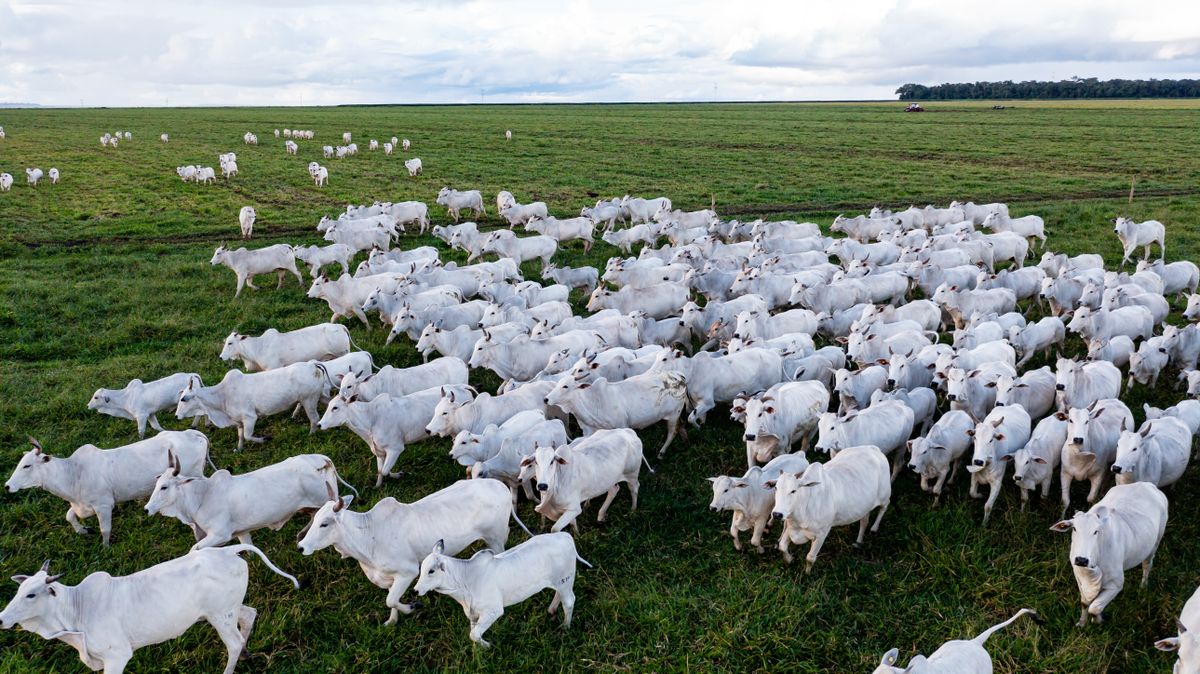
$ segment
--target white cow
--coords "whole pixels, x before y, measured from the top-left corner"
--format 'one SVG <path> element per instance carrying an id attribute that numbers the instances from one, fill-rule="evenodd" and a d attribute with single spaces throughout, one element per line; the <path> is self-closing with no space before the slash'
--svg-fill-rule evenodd
<path id="1" fill-rule="evenodd" d="M 637 430 L 649 427 L 661 421 L 667 424 L 667 436 L 657 455 L 661 458 L 679 430 L 679 420 L 687 404 L 688 396 L 686 376 L 676 372 L 648 372 L 611 383 L 602 377 L 589 381 L 578 381 L 572 377 L 563 378 L 545 397 L 544 403 L 559 408 L 575 417 L 585 436 L 604 429 L 631 428 Z M 682 434 L 686 440 L 686 430 Z"/>
<path id="2" fill-rule="evenodd" d="M 789 550 L 790 545 L 812 541 L 806 559 L 806 573 L 812 569 L 823 543 L 833 527 L 859 522 L 859 531 L 856 544 L 862 546 L 872 510 L 879 509 L 871 530 L 877 532 L 881 521 L 890 504 L 891 488 L 886 457 L 876 446 L 866 445 L 843 448 L 826 463 L 812 463 L 801 473 L 782 473 L 777 480 L 766 482 L 767 487 L 775 489 L 775 501 L 772 517 L 785 523 L 777 546 L 789 564 L 793 558 Z"/>
<path id="3" fill-rule="evenodd" d="M 909 468 L 921 476 L 920 483 L 922 490 L 935 494 L 934 506 L 938 504 L 944 486 L 948 477 L 952 481 L 957 474 L 961 458 L 972 445 L 972 439 L 970 432 L 975 428 L 975 421 L 963 410 L 950 410 L 941 416 L 924 436 L 910 440 L 907 445 L 910 450 Z"/>
<path id="4" fill-rule="evenodd" d="M 1031 418 L 1027 411 L 1018 405 L 996 407 L 968 433 L 974 438 L 974 449 L 968 471 L 973 475 L 969 492 L 972 498 L 979 498 L 978 487 L 984 484 L 989 485 L 989 493 L 985 503 L 982 524 L 986 526 L 1000 491 L 1010 456 L 1028 443 L 1032 429 Z"/>
<path id="5" fill-rule="evenodd" d="M 751 545 L 761 554 L 764 550 L 762 544 L 762 535 L 769 524 L 774 503 L 774 492 L 764 486 L 767 481 L 776 479 L 784 472 L 800 473 L 804 471 L 809 463 L 803 451 L 776 457 L 764 466 L 751 466 L 740 479 L 725 475 L 707 479 L 712 483 L 713 495 L 709 508 L 715 511 L 727 510 L 734 511 L 729 531 L 736 550 L 742 550 L 739 532 L 752 529 Z"/>
<path id="6" fill-rule="evenodd" d="M 1056 386 L 1060 410 L 1089 407 L 1098 400 L 1116 398 L 1120 393 L 1122 377 L 1116 366 L 1109 362 L 1099 361 L 1083 363 L 1070 359 L 1058 358 L 1056 365 Z"/>
<path id="7" fill-rule="evenodd" d="M 1088 480 L 1091 484 L 1087 499 L 1088 503 L 1094 503 L 1116 457 L 1117 447 L 1122 430 L 1134 428 L 1133 416 L 1127 406 L 1117 398 L 1099 400 L 1086 408 L 1071 408 L 1067 413 L 1069 423 L 1066 442 L 1062 448 L 1060 475 L 1063 507 L 1061 516 L 1065 518 L 1070 506 L 1070 488 L 1073 480 Z"/>
<path id="8" fill-rule="evenodd" d="M 182 419 L 203 415 L 218 428 L 238 427 L 238 451 L 242 450 L 246 441 L 261 443 L 267 438 L 253 435 L 259 417 L 286 412 L 300 405 L 310 421 L 310 434 L 317 428 L 319 402 L 333 385 L 328 373 L 320 363 L 308 361 L 262 372 L 246 374 L 238 370 L 229 370 L 219 384 L 212 386 L 203 386 L 193 383 L 182 391 L 176 411 L 177 418 Z"/>
<path id="9" fill-rule="evenodd" d="M 1048 499 L 1055 472 L 1059 467 L 1063 446 L 1067 440 L 1068 418 L 1067 413 L 1057 412 L 1040 420 L 1033 430 L 1027 445 L 1010 455 L 1014 468 L 1014 480 L 1021 490 L 1021 509 L 1024 513 L 1030 493 L 1040 487 L 1042 500 Z"/>
<path id="10" fill-rule="evenodd" d="M 1165 638 L 1155 642 L 1155 646 L 1159 651 L 1170 652 L 1177 651 L 1179 655 L 1173 670 L 1173 674 L 1196 674 L 1200 669 L 1200 644 L 1196 643 L 1195 631 L 1200 628 L 1200 590 L 1196 590 L 1185 604 L 1176 622 L 1178 631 L 1176 637 Z"/>
<path id="11" fill-rule="evenodd" d="M 915 655 L 905 669 L 895 666 L 899 656 L 899 650 L 893 648 L 884 655 L 879 665 L 872 674 L 992 674 L 993 670 L 992 658 L 983 645 L 991 635 L 1014 622 L 1024 615 L 1031 615 L 1036 622 L 1043 622 L 1033 609 L 1023 609 L 1007 620 L 992 626 L 971 640 L 953 640 L 945 643 L 927 658 L 922 655 Z"/>
<path id="12" fill-rule="evenodd" d="M 433 387 L 395 398 L 385 392 L 368 401 L 347 400 L 340 397 L 333 398 L 317 425 L 320 429 L 327 430 L 344 425 L 365 441 L 376 459 L 377 469 L 376 487 L 381 486 L 385 477 L 399 477 L 402 473 L 392 472 L 395 464 L 408 445 L 428 438 L 430 434 L 427 428 L 444 393 L 462 399 L 470 399 L 470 390 L 465 384 L 445 387 Z"/>
<path id="13" fill-rule="evenodd" d="M 469 635 L 472 641 L 486 648 L 491 644 L 482 635 L 504 612 L 505 607 L 524 601 L 544 589 L 553 589 L 555 593 L 547 612 L 553 615 L 561 603 L 564 628 L 570 628 L 575 603 L 574 584 L 577 560 L 590 568 L 591 564 L 577 554 L 574 540 L 570 534 L 563 532 L 538 535 L 500 554 L 489 550 L 479 551 L 467 561 L 444 555 L 445 545 L 440 539 L 421 565 L 421 571 L 415 587 L 420 597 L 431 591 L 450 596 L 460 603 L 471 624 Z M 506 132 L 510 141 L 512 132 Z"/>
<path id="14" fill-rule="evenodd" d="M 404 161 L 404 164 L 411 178 L 421 174 L 423 170 L 423 165 L 422 161 L 418 156 Z"/>
<path id="15" fill-rule="evenodd" d="M 194 373 L 177 373 L 148 383 L 134 378 L 122 389 L 98 389 L 88 403 L 88 408 L 110 416 L 133 420 L 137 423 L 139 438 L 144 438 L 147 422 L 156 431 L 163 431 L 155 415 L 160 411 L 174 407 L 181 392 L 194 381 L 197 386 L 202 385 L 199 375 Z"/>
<path id="16" fill-rule="evenodd" d="M 394 397 L 403 396 L 433 387 L 467 384 L 468 372 L 467 366 L 461 359 L 453 357 L 443 357 L 424 364 L 405 368 L 397 368 L 387 364 L 374 373 L 363 371 L 351 371 L 342 378 L 339 385 L 339 396 L 346 400 L 369 401 L 382 394 L 386 393 Z"/>
<path id="17" fill-rule="evenodd" d="M 476 218 L 486 215 L 484 204 L 481 193 L 477 190 L 463 191 L 455 190 L 444 186 L 439 192 L 435 203 L 446 206 L 449 214 L 457 224 L 459 217 L 460 211 L 464 209 L 470 209 Z"/>
<path id="18" fill-rule="evenodd" d="M 816 427 L 819 416 L 828 409 L 830 398 L 829 390 L 822 383 L 814 381 L 780 383 L 771 387 L 760 397 L 752 398 L 746 402 L 743 440 L 746 444 L 748 466 L 768 463 L 775 454 L 787 453 L 794 442 L 799 438 L 802 452 L 808 448 L 809 439 Z"/>
<path id="19" fill-rule="evenodd" d="M 641 288 L 626 286 L 614 291 L 599 286 L 591 295 L 586 307 L 588 311 L 597 312 L 611 307 L 624 315 L 636 311 L 644 311 L 649 317 L 660 319 L 679 314 L 690 294 L 688 287 L 673 283 L 661 283 Z"/>
<path id="20" fill-rule="evenodd" d="M 0 630 L 18 625 L 47 639 L 58 639 L 75 648 L 85 666 L 95 671 L 103 670 L 107 674 L 122 674 L 136 649 L 178 638 L 200 619 L 210 623 L 217 632 L 228 652 L 224 674 L 231 674 L 244 651 L 258 612 L 243 603 L 248 585 L 248 564 L 238 556 L 245 551 L 254 552 L 274 572 L 286 578 L 299 588 L 297 579 L 276 567 L 259 549 L 251 545 L 238 545 L 197 551 L 126 576 L 112 576 L 106 572 L 92 573 L 74 587 L 57 582 L 63 574 L 50 575 L 48 561 L 36 574 L 12 576 L 20 586 L 16 596 L 0 614 Z"/>
<path id="21" fill-rule="evenodd" d="M 253 276 L 276 272 L 278 280 L 277 288 L 282 287 L 286 272 L 291 272 L 303 284 L 302 274 L 296 269 L 292 246 L 285 244 L 278 244 L 258 249 L 250 250 L 243 247 L 236 250 L 228 250 L 223 243 L 216 250 L 210 262 L 213 266 L 220 264 L 233 270 L 237 278 L 236 298 L 245 286 L 258 289 L 253 283 Z"/>
<path id="22" fill-rule="evenodd" d="M 664 349 L 659 355 L 651 371 L 677 371 L 686 378 L 687 392 L 692 408 L 687 420 L 697 427 L 704 422 L 706 415 L 718 403 L 730 402 L 740 395 L 768 389 L 783 380 L 783 361 L 779 353 L 773 349 L 751 348 L 724 356 L 711 352 L 700 352 L 687 359 L 680 350 Z"/>
<path id="23" fill-rule="evenodd" d="M 342 556 L 355 559 L 371 583 L 388 591 L 386 603 L 391 612 L 386 624 L 395 625 L 401 613 L 410 614 L 415 607 L 401 602 L 401 598 L 419 574 L 421 562 L 428 550 L 441 540 L 449 554 L 456 554 L 480 539 L 494 552 L 503 551 L 508 537 L 508 519 L 516 517 L 511 505 L 508 487 L 495 480 L 482 479 L 460 481 L 412 503 L 402 503 L 391 497 L 384 497 L 364 514 L 347 509 L 354 498 L 348 495 L 332 499 L 319 508 L 297 545 L 305 556 L 332 545 Z"/>
<path id="24" fill-rule="evenodd" d="M 248 473 L 233 475 L 228 470 L 217 470 L 210 477 L 181 475 L 180 467 L 171 455 L 171 466 L 159 476 L 145 509 L 149 515 L 160 514 L 177 519 L 192 528 L 197 540 L 192 550 L 221 546 L 236 537 L 240 543 L 251 544 L 251 532 L 265 528 L 280 530 L 298 511 L 309 509 L 314 511 L 327 501 L 327 491 L 336 494 L 339 481 L 350 488 L 339 476 L 331 460 L 321 454 L 305 454 L 290 457 L 282 461 Z"/>
<path id="25" fill-rule="evenodd" d="M 511 259 L 519 265 L 525 262 L 537 259 L 541 260 L 543 270 L 548 266 L 551 258 L 558 250 L 558 241 L 550 236 L 540 235 L 528 237 L 516 237 L 510 230 L 501 230 L 492 233 L 484 240 L 481 249 L 481 253 L 494 253 L 503 258 Z"/>
<path id="26" fill-rule="evenodd" d="M 1118 440 L 1116 456 L 1111 469 L 1116 475 L 1116 484 L 1127 484 L 1138 481 L 1150 482 L 1161 488 L 1176 482 L 1186 470 L 1190 457 L 1193 434 L 1183 421 L 1171 416 L 1147 421 L 1138 432 L 1123 431 Z"/>
<path id="27" fill-rule="evenodd" d="M 349 271 L 349 264 L 357 252 L 353 247 L 345 244 L 334 243 L 323 247 L 314 245 L 304 247 L 298 246 L 293 246 L 293 254 L 296 259 L 310 266 L 310 273 L 313 279 L 317 278 L 323 266 L 338 263 L 342 268 L 342 273 L 346 275 Z"/>
<path id="28" fill-rule="evenodd" d="M 1125 571 L 1141 564 L 1143 572 L 1141 586 L 1145 587 L 1168 520 L 1168 499 L 1158 488 L 1147 482 L 1137 482 L 1132 484 L 1115 486 L 1087 512 L 1077 512 L 1071 520 L 1064 519 L 1051 527 L 1051 531 L 1072 533 L 1068 557 L 1079 588 L 1082 607 L 1078 627 L 1085 627 L 1088 622 L 1103 623 L 1107 617 L 1105 609 L 1123 588 L 1125 581 Z"/>
<path id="29" fill-rule="evenodd" d="M 612 430 L 601 430 L 557 448 L 540 447 L 522 462 L 522 479 L 533 475 L 541 500 L 535 511 L 555 522 L 551 530 L 557 533 L 572 524 L 577 534 L 579 529 L 577 518 L 582 512 L 583 503 L 602 494 L 607 496 L 598 511 L 597 522 L 605 521 L 608 509 L 619 491 L 620 483 L 625 482 L 631 495 L 631 512 L 636 511 L 639 486 L 638 474 L 643 463 L 649 468 L 644 458 L 642 442 L 635 432 L 628 428 Z"/>
<path id="30" fill-rule="evenodd" d="M 1144 247 L 1144 259 L 1149 259 L 1151 247 L 1156 244 L 1160 247 L 1160 259 L 1165 259 L 1165 227 L 1160 221 L 1150 220 L 1138 223 L 1124 217 L 1113 218 L 1114 231 L 1123 246 L 1122 268 L 1128 260 L 1138 246 Z"/>
<path id="31" fill-rule="evenodd" d="M 818 438 L 815 449 L 826 452 L 835 452 L 852 446 L 871 445 L 886 454 L 896 452 L 893 459 L 892 480 L 904 464 L 902 448 L 911 436 L 914 423 L 913 410 L 899 400 L 885 400 L 840 418 L 834 413 L 822 413 L 818 420 Z"/>
<path id="32" fill-rule="evenodd" d="M 243 206 L 239 212 L 239 222 L 241 234 L 243 239 L 251 239 L 254 224 L 256 219 L 256 210 L 250 206 Z"/>
<path id="33" fill-rule="evenodd" d="M 25 488 L 40 487 L 68 501 L 70 506 L 65 517 L 76 533 L 87 533 L 79 519 L 97 515 L 104 545 L 108 546 L 111 534 L 112 510 L 117 503 L 143 499 L 151 493 L 156 476 L 168 467 L 168 453 L 177 457 L 182 473 L 191 476 L 201 476 L 208 456 L 209 440 L 197 430 L 161 432 L 153 438 L 106 450 L 90 444 L 81 446 L 69 457 L 57 458 L 45 453 L 39 443 L 31 437 L 32 449 L 25 453 L 5 485 L 8 491 L 14 493 Z"/>
<path id="34" fill-rule="evenodd" d="M 320 324 L 282 333 L 272 327 L 259 336 L 244 335 L 234 331 L 225 340 L 220 356 L 223 361 L 242 360 L 247 372 L 266 371 L 309 360 L 329 360 L 349 353 L 351 344 L 348 329 L 343 325 L 328 323 Z"/>

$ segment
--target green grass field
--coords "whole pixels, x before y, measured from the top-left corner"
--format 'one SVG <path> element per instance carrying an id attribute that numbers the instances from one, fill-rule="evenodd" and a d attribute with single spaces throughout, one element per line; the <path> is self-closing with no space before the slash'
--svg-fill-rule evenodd
<path id="1" fill-rule="evenodd" d="M 95 388 L 193 370 L 214 384 L 227 368 L 216 358 L 226 333 L 300 328 L 329 318 L 325 303 L 308 300 L 293 280 L 233 299 L 234 275 L 207 263 L 217 242 L 238 239 L 237 210 L 247 204 L 259 209 L 254 244 L 319 242 L 315 221 L 352 203 L 419 199 L 431 204 L 442 185 L 546 200 L 556 215 L 570 215 L 600 195 L 668 195 L 683 209 L 715 206 L 724 217 L 807 218 L 827 225 L 836 213 L 965 199 L 1008 201 L 1014 214 L 1044 215 L 1052 248 L 1070 253 L 1100 252 L 1114 265 L 1120 250 L 1107 220 L 1117 214 L 1167 223 L 1169 259 L 1195 259 L 1200 247 L 1200 102 L 1021 102 L 1001 112 L 984 103 L 930 103 L 925 114 L 901 114 L 901 104 L 693 105 L 146 110 L 0 110 L 0 167 L 18 181 L 0 200 L 0 470 L 7 474 L 35 435 L 53 455 L 66 455 L 85 442 L 109 447 L 136 440 L 134 424 L 89 412 L 85 405 Z M 1057 492 L 1022 515 L 1017 490 L 1007 486 L 987 530 L 961 476 L 936 510 L 908 472 L 900 478 L 881 532 L 855 551 L 850 527 L 833 532 L 811 576 L 776 554 L 735 553 L 727 534 L 729 515 L 709 513 L 709 476 L 745 470 L 740 431 L 720 407 L 642 481 L 642 507 L 631 515 L 623 492 L 604 526 L 585 513 L 578 548 L 598 568 L 580 573 L 575 626 L 567 633 L 545 611 L 549 595 L 512 607 L 488 634 L 493 650 L 472 648 L 462 610 L 449 598 L 433 597 L 396 627 L 385 627 L 385 594 L 331 549 L 303 558 L 293 544 L 303 519 L 254 540 L 279 565 L 308 582 L 299 592 L 253 560 L 247 603 L 260 609 L 249 657 L 238 671 L 562 670 L 870 672 L 888 648 L 928 654 L 947 639 L 968 638 L 1024 606 L 1038 609 L 1047 624 L 1017 623 L 988 642 L 999 672 L 1169 672 L 1173 657 L 1153 650 L 1200 579 L 1197 470 L 1170 491 L 1172 517 L 1148 589 L 1138 589 L 1135 575 L 1112 606 L 1112 622 L 1077 630 L 1078 594 L 1067 560 L 1068 537 L 1047 530 L 1058 516 Z M 187 552 L 193 537 L 178 521 L 146 517 L 139 502 L 118 507 L 111 550 L 94 535 L 77 537 L 63 519 L 67 504 L 44 491 L 4 494 L 0 509 L 0 572 L 32 573 L 47 557 L 72 585 L 91 572 L 129 573 Z M 373 489 L 374 463 L 363 443 L 345 428 L 310 436 L 304 423 L 274 416 L 259 425 L 273 439 L 235 455 L 236 430 L 210 431 L 213 459 L 238 473 L 302 452 L 325 452 L 364 494 L 356 509 L 387 495 L 412 501 L 459 478 L 445 439 L 412 445 L 399 462 L 406 475 Z M 201 625 L 177 640 L 137 652 L 131 671 L 217 671 L 226 656 L 213 630 Z M 0 671 L 84 671 L 72 648 L 26 633 L 0 632 Z M 237 151 L 242 176 L 206 187 L 179 182 L 173 167 L 195 163 L 215 166 L 224 151 Z M 348 129 L 363 149 L 359 156 L 329 161 L 330 186 L 314 188 L 304 166 Z M 410 343 L 383 347 L 384 331 L 351 325 L 353 337 L 380 365 L 416 363 Z M 365 151 L 367 138 L 410 137 L 426 172 L 408 179 L 400 157 Z M 1164 386 L 1125 396 L 1140 422 L 1142 402 L 1172 405 L 1182 394 Z M 315 128 L 296 158 L 285 155 L 275 127 Z M 23 183 L 25 166 L 59 167 L 63 183 L 31 189 Z M 616 250 L 599 243 L 589 257 L 573 245 L 557 259 L 599 265 Z M 115 150 L 100 147 L 99 135 L 119 128 L 135 135 Z M 262 139 L 258 148 L 241 144 L 247 129 Z M 649 448 L 662 438 L 658 429 L 643 435 Z M 537 522 L 530 506 L 521 503 L 524 520 Z M 434 241 L 410 235 L 406 247 Z M 1126 203 L 1135 176 L 1136 199 Z"/>

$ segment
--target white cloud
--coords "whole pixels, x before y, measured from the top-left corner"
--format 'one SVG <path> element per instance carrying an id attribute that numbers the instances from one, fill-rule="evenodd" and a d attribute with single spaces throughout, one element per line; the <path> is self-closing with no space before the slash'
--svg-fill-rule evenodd
<path id="1" fill-rule="evenodd" d="M 0 0 L 0 101 L 101 105 L 291 104 L 465 102 L 501 102 L 889 98 L 898 84 L 987 79 L 1056 79 L 1074 75 L 1102 77 L 1200 77 L 1200 4 L 1192 2 L 1034 1 L 859 0 L 839 3 L 774 0 L 736 3 L 708 0 L 603 1 L 463 0 L 389 2 L 212 0 L 196 3 L 69 0 L 6 3 Z"/>

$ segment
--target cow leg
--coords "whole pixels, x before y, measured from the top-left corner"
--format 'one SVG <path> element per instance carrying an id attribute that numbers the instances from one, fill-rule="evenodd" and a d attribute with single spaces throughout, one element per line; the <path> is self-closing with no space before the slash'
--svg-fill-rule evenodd
<path id="1" fill-rule="evenodd" d="M 239 543 L 249 545 L 253 544 L 250 532 L 243 532 L 236 535 Z M 275 530 L 279 530 L 276 527 Z"/>
<path id="2" fill-rule="evenodd" d="M 139 439 L 144 439 L 147 422 L 147 417 L 142 415 L 138 415 L 135 419 L 136 424 L 137 424 Z"/>
<path id="3" fill-rule="evenodd" d="M 1156 553 L 1155 550 L 1142 564 L 1143 573 L 1140 587 L 1144 588 L 1148 586 L 1148 579 L 1153 566 Z"/>
<path id="4" fill-rule="evenodd" d="M 600 522 L 605 521 L 608 509 L 615 498 L 619 490 L 619 483 L 611 487 L 608 491 L 605 499 L 601 507 L 598 512 L 597 521 Z"/>
<path id="5" fill-rule="evenodd" d="M 900 447 L 893 450 L 894 454 L 892 461 L 891 481 L 894 482 L 904 464 L 903 450 Z"/>
<path id="6" fill-rule="evenodd" d="M 289 270 L 297 279 L 300 286 L 303 287 L 304 285 L 304 280 L 302 275 L 300 271 L 293 265 Z"/>
<path id="7" fill-rule="evenodd" d="M 104 547 L 109 547 L 112 528 L 112 516 L 113 504 L 103 504 L 95 506 L 96 515 L 98 519 Z"/>
<path id="8" fill-rule="evenodd" d="M 133 652 L 131 647 L 123 646 L 114 652 L 114 649 L 110 648 L 103 659 L 103 674 L 121 674 L 125 671 L 125 666 L 132 657 Z"/>
<path id="9" fill-rule="evenodd" d="M 522 481 L 521 485 L 527 500 L 531 502 L 535 500 L 535 495 L 532 486 L 532 479 Z"/>
<path id="10" fill-rule="evenodd" d="M 217 632 L 227 650 L 227 663 L 223 674 L 232 674 L 240 657 L 246 641 L 238 627 L 240 610 L 215 615 L 204 616 Z"/>
<path id="11" fill-rule="evenodd" d="M 666 419 L 667 427 L 667 435 L 664 442 L 657 455 L 660 460 L 664 457 L 667 449 L 674 439 L 679 429 L 679 417 L 675 415 Z"/>
<path id="12" fill-rule="evenodd" d="M 575 596 L 573 590 L 573 577 L 568 584 L 564 584 L 556 593 L 556 599 L 560 599 L 563 607 L 564 615 L 563 625 L 565 629 L 569 629 L 572 621 L 575 601 Z"/>
<path id="13" fill-rule="evenodd" d="M 243 659 L 248 655 L 248 640 L 256 620 L 257 612 L 253 607 L 244 605 L 239 608 L 238 623 L 239 630 L 242 636 L 243 646 L 241 657 Z"/>
<path id="14" fill-rule="evenodd" d="M 1098 497 L 1102 487 L 1107 471 L 1099 471 L 1098 473 L 1090 478 L 1091 487 L 1087 499 L 1088 503 L 1094 503 Z"/>
<path id="15" fill-rule="evenodd" d="M 246 284 L 247 278 L 241 274 L 237 274 L 237 282 L 235 294 L 235 298 L 239 297 L 241 292 Z"/>
<path id="16" fill-rule="evenodd" d="M 318 424 L 320 417 L 318 412 L 319 396 L 313 396 L 301 402 L 306 415 L 310 423 L 310 434 L 315 433 L 318 428 Z"/>
<path id="17" fill-rule="evenodd" d="M 561 514 L 559 518 L 551 528 L 551 531 L 555 533 L 562 531 L 568 524 L 574 524 L 577 517 L 582 511 L 581 506 L 577 504 L 572 507 Z M 578 533 L 578 525 L 575 523 L 575 529 Z M 610 496 L 615 495 L 610 490 Z"/>
<path id="18" fill-rule="evenodd" d="M 1022 488 L 1021 491 L 1021 501 L 1020 512 L 1024 513 L 1028 504 L 1029 498 L 1030 490 Z"/>
<path id="19" fill-rule="evenodd" d="M 982 525 L 986 526 L 990 517 L 994 504 L 998 498 L 1001 486 L 1001 481 L 997 479 L 993 479 L 989 486 L 989 494 L 984 506 L 984 515 Z"/>
<path id="20" fill-rule="evenodd" d="M 860 526 L 857 538 L 854 544 L 854 548 L 861 548 L 865 540 L 865 536 L 870 520 L 870 515 L 869 511 L 859 522 Z"/>
<path id="21" fill-rule="evenodd" d="M 1100 592 L 1092 602 L 1087 606 L 1087 613 L 1091 615 L 1092 621 L 1098 624 L 1103 623 L 1105 619 L 1104 613 L 1106 608 L 1116 596 L 1120 593 L 1123 588 L 1124 577 L 1114 579 L 1115 582 L 1111 586 L 1103 585 Z"/>
<path id="22" fill-rule="evenodd" d="M 1060 519 L 1065 519 L 1070 507 L 1070 490 L 1072 479 L 1070 475 L 1063 469 L 1060 473 L 1060 483 L 1063 505 Z"/>
<path id="23" fill-rule="evenodd" d="M 735 511 L 732 518 L 729 533 L 733 540 L 734 548 L 739 551 L 742 550 L 742 545 L 740 539 L 741 523 L 743 519 L 743 514 L 739 511 Z"/>
<path id="24" fill-rule="evenodd" d="M 286 271 L 286 270 L 280 269 L 276 270 L 277 278 L 277 289 L 282 288 Z"/>
<path id="25" fill-rule="evenodd" d="M 877 533 L 880 527 L 881 521 L 884 515 L 888 509 L 890 504 L 890 499 L 883 503 L 878 511 L 874 522 L 870 529 L 872 533 Z"/>
<path id="26" fill-rule="evenodd" d="M 793 560 L 793 557 L 789 550 L 791 542 L 790 529 L 790 525 L 785 522 L 784 524 L 784 528 L 780 536 L 777 547 L 786 562 L 790 564 Z"/>
<path id="27" fill-rule="evenodd" d="M 214 547 L 222 545 L 230 539 L 229 533 L 214 531 L 208 531 L 204 537 L 199 540 L 192 546 L 191 551 L 194 551 L 210 547 Z M 239 536 L 239 542 L 248 543 Z"/>
<path id="28" fill-rule="evenodd" d="M 496 609 L 479 613 L 471 622 L 470 637 L 472 641 L 485 648 L 490 648 L 491 644 L 483 639 L 483 635 L 491 625 L 503 615 L 503 606 Z"/>
<path id="29" fill-rule="evenodd" d="M 395 576 L 388 592 L 386 603 L 391 609 L 391 615 L 384 625 L 395 625 L 398 621 L 399 615 L 402 613 L 406 615 L 410 614 L 416 607 L 412 605 L 402 603 L 400 599 L 407 590 L 416 574 L 414 573 L 408 573 Z"/>
<path id="30" fill-rule="evenodd" d="M 242 431 L 243 439 L 250 442 L 259 443 L 265 442 L 266 438 L 253 435 L 257 417 L 254 415 L 249 415 L 243 420 Z M 239 443 L 239 449 L 242 449 L 240 441 Z"/>
<path id="31" fill-rule="evenodd" d="M 148 421 L 150 425 L 155 431 L 159 432 L 164 431 L 158 420 L 156 414 L 152 414 L 148 416 Z"/>
<path id="32" fill-rule="evenodd" d="M 805 572 L 810 573 L 822 546 L 829 532 L 827 530 L 817 534 L 813 539 L 805 559 Z"/>
<path id="33" fill-rule="evenodd" d="M 969 497 L 975 499 L 980 497 L 978 490 L 979 482 L 973 473 L 971 479 L 969 490 Z"/>
<path id="34" fill-rule="evenodd" d="M 769 524 L 769 516 L 765 518 L 761 518 L 754 522 L 750 544 L 755 548 L 757 553 L 762 554 L 764 550 L 762 543 L 762 537 L 764 532 Z M 740 551 L 740 544 L 738 547 Z M 735 535 L 735 541 L 737 540 Z"/>
<path id="35" fill-rule="evenodd" d="M 253 284 L 253 278 L 251 275 L 247 275 L 245 281 L 247 286 L 254 290 L 258 290 L 259 288 Z"/>
<path id="36" fill-rule="evenodd" d="M 354 314 L 364 325 L 369 330 L 371 326 L 366 315 L 363 312 L 359 306 L 353 306 L 352 309 Z"/>
<path id="37" fill-rule="evenodd" d="M 404 450 L 403 446 L 399 450 L 389 449 L 385 450 L 385 454 L 383 460 L 381 468 L 381 477 L 385 475 L 392 478 L 398 478 L 404 474 L 400 471 L 393 472 L 392 470 Z"/>
<path id="38" fill-rule="evenodd" d="M 630 513 L 635 512 L 637 508 L 637 501 L 640 484 L 636 474 L 630 479 L 626 481 L 631 495 L 631 506 Z"/>
<path id="39" fill-rule="evenodd" d="M 74 507 L 69 507 L 66 516 L 66 520 L 77 534 L 85 534 L 89 533 L 89 529 L 81 523 L 75 512 Z"/>

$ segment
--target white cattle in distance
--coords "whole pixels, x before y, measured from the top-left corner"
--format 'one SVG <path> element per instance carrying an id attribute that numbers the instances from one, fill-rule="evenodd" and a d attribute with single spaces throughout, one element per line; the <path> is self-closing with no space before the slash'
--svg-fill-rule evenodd
<path id="1" fill-rule="evenodd" d="M 233 331 L 225 340 L 219 357 L 223 361 L 242 360 L 246 372 L 255 372 L 275 369 L 296 363 L 312 360 L 324 361 L 340 357 L 350 352 L 351 342 L 348 330 L 343 324 L 324 323 L 281 333 L 272 327 L 257 337 L 246 335 Z"/>
<path id="2" fill-rule="evenodd" d="M 178 373 L 146 383 L 139 379 L 133 379 L 122 389 L 98 388 L 88 403 L 88 409 L 95 410 L 102 414 L 135 421 L 137 425 L 139 438 L 144 438 L 147 422 L 156 431 L 163 431 L 156 416 L 158 412 L 174 407 L 181 392 L 194 382 L 196 386 L 203 385 L 199 375 L 194 373 Z"/>

